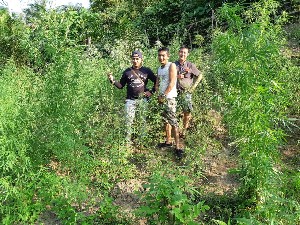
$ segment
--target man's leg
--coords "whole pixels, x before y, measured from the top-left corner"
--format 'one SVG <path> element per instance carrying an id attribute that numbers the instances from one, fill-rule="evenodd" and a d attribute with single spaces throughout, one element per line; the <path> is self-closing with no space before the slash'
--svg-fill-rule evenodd
<path id="1" fill-rule="evenodd" d="M 172 126 L 168 123 L 166 122 L 164 126 L 165 130 L 165 134 L 166 138 L 165 141 L 166 142 L 160 143 L 156 146 L 159 148 L 167 147 L 171 147 L 172 145 Z"/>
<path id="2" fill-rule="evenodd" d="M 188 93 L 185 93 L 184 99 L 183 116 L 183 129 L 181 133 L 182 136 L 184 137 L 188 128 L 189 128 L 191 119 L 192 117 L 191 111 L 193 110 L 192 99 L 192 94 Z"/>
<path id="3" fill-rule="evenodd" d="M 158 144 L 158 147 L 171 147 L 172 145 L 172 127 L 175 122 L 177 125 L 176 114 L 176 102 L 175 98 L 173 99 L 166 99 L 166 101 L 163 106 L 164 107 L 163 112 L 163 118 L 165 122 L 165 126 L 164 124 L 165 130 L 165 142 L 163 143 Z"/>
<path id="4" fill-rule="evenodd" d="M 166 144 L 171 144 L 172 142 L 172 126 L 168 123 L 167 122 L 165 126 L 166 138 Z"/>
<path id="5" fill-rule="evenodd" d="M 167 143 L 171 143 L 172 139 L 172 137 L 174 137 L 176 146 L 179 144 L 177 139 L 178 133 L 178 124 L 176 115 L 176 111 L 177 103 L 175 98 L 171 99 L 167 99 L 166 106 L 166 118 L 167 124 L 168 124 L 166 128 L 167 136 Z"/>
<path id="6" fill-rule="evenodd" d="M 177 103 L 175 98 L 173 99 L 168 99 L 168 115 L 167 120 L 168 118 L 169 123 L 172 127 L 172 130 L 173 136 L 175 140 L 175 146 L 176 144 L 175 152 L 176 156 L 180 159 L 183 157 L 184 151 L 181 145 L 179 137 L 179 125 L 177 119 L 176 111 Z"/>
<path id="7" fill-rule="evenodd" d="M 138 101 L 137 99 L 138 105 L 137 107 L 136 105 L 136 114 L 135 116 L 136 120 L 135 124 L 137 124 L 138 130 L 137 129 L 139 142 L 141 144 L 145 142 L 147 137 L 147 125 L 146 116 L 148 108 L 148 103 L 146 99 L 139 99 Z"/>
<path id="8" fill-rule="evenodd" d="M 183 133 L 185 133 L 185 131 L 189 128 L 191 119 L 192 117 L 191 112 L 184 112 L 183 115 Z"/>
<path id="9" fill-rule="evenodd" d="M 172 126 L 172 130 L 173 136 L 175 140 L 176 149 L 180 149 L 181 148 L 179 136 L 179 128 L 176 126 Z"/>
<path id="10" fill-rule="evenodd" d="M 125 116 L 126 120 L 125 122 L 126 132 L 126 136 L 125 138 L 126 142 L 130 143 L 131 141 L 131 137 L 133 130 L 133 123 L 135 116 L 136 103 L 135 100 L 133 100 L 127 99 L 125 102 Z"/>

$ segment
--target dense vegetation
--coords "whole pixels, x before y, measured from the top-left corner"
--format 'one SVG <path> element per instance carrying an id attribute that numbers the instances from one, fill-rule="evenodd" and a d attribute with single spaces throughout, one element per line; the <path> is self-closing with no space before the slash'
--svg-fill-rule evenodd
<path id="1" fill-rule="evenodd" d="M 0 176 L 0 219 L 3 224 L 46 224 L 45 215 L 52 215 L 62 224 L 139 224 L 142 220 L 154 224 L 300 224 L 299 122 L 300 118 L 299 53 L 293 50 L 299 48 L 300 34 L 298 12 L 299 0 L 281 1 L 268 0 L 260 1 L 216 1 L 190 0 L 138 1 L 116 0 L 104 1 L 92 0 L 90 9 L 84 9 L 78 5 L 47 9 L 45 0 L 34 3 L 20 15 L 11 15 L 4 7 L 0 9 Z M 180 162 L 174 160 L 171 152 L 158 150 L 154 147 L 163 136 L 161 120 L 155 97 L 149 102 L 146 127 L 136 122 L 136 130 L 145 129 L 148 135 L 144 140 L 136 142 L 136 149 L 129 149 L 124 145 L 123 106 L 125 92 L 113 88 L 105 76 L 109 70 L 117 76 L 130 64 L 128 56 L 133 49 L 141 49 L 145 56 L 145 65 L 155 70 L 158 66 L 156 55 L 158 46 L 166 45 L 170 47 L 172 60 L 176 59 L 178 48 L 183 42 L 193 49 L 189 59 L 201 69 L 205 78 L 194 93 L 195 112 L 192 126 L 185 141 L 187 156 Z M 232 171 L 239 184 L 238 190 L 209 198 L 202 182 L 205 178 L 203 157 L 209 152 L 223 153 L 225 147 L 238 161 L 238 166 Z M 138 181 L 141 185 L 132 187 L 137 204 L 129 212 L 116 203 L 116 188 L 129 181 Z M 226 131 L 221 138 L 216 137 L 214 118 L 211 112 L 217 112 Z M 288 163 L 282 160 L 282 151 L 292 145 L 294 154 Z"/>

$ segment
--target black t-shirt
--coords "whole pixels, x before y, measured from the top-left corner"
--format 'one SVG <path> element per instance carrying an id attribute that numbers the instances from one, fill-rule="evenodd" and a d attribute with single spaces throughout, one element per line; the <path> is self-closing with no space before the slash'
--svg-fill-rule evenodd
<path id="1" fill-rule="evenodd" d="M 155 89 L 156 77 L 150 68 L 144 67 L 138 68 L 140 69 L 135 69 L 131 67 L 132 68 L 128 68 L 124 71 L 122 76 L 120 80 L 120 84 L 121 84 L 123 88 L 127 83 L 127 94 L 126 99 L 136 99 L 143 95 L 144 92 L 148 90 L 147 87 L 148 80 L 151 80 L 153 83 L 152 91 L 154 92 Z"/>

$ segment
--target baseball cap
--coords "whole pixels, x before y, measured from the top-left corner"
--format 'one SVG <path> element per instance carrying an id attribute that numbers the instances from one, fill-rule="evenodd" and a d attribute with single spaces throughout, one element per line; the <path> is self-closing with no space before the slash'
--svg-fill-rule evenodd
<path id="1" fill-rule="evenodd" d="M 136 57 L 137 56 L 142 59 L 142 53 L 140 51 L 136 50 L 132 52 L 131 57 Z"/>

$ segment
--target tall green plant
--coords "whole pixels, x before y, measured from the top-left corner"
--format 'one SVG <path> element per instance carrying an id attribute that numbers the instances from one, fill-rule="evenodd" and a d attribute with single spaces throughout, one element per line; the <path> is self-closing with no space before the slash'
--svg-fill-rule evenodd
<path id="1" fill-rule="evenodd" d="M 225 119 L 228 127 L 229 133 L 240 153 L 240 174 L 242 182 L 240 194 L 248 204 L 254 204 L 265 210 L 259 210 L 262 218 L 266 216 L 265 220 L 270 221 L 279 216 L 271 206 L 271 202 L 280 199 L 281 195 L 279 191 L 280 183 L 280 174 L 276 168 L 276 162 L 278 162 L 278 149 L 284 138 L 284 133 L 278 124 L 278 120 L 284 120 L 286 115 L 286 108 L 289 102 L 290 93 L 285 83 L 286 78 L 290 76 L 289 64 L 282 54 L 281 49 L 284 43 L 281 26 L 285 19 L 284 15 L 279 17 L 276 13 L 277 1 L 269 0 L 253 4 L 251 8 L 245 10 L 238 5 L 234 6 L 226 4 L 219 10 L 219 16 L 228 26 L 226 31 L 216 30 L 212 45 L 214 57 L 214 69 L 217 75 L 222 77 L 221 87 L 226 103 Z"/>
<path id="2" fill-rule="evenodd" d="M 40 106 L 38 99 L 38 95 L 42 88 L 42 83 L 38 77 L 34 76 L 33 72 L 27 68 L 18 68 L 11 59 L 2 69 L 0 78 L 1 82 L 0 107 L 0 143 L 1 147 L 0 154 L 1 163 L 0 170 L 0 185 L 1 193 L 0 200 L 1 204 L 0 209 L 0 221 L 4 224 L 11 224 L 15 221 L 31 221 L 36 218 L 42 207 L 39 199 L 34 199 L 35 188 L 34 183 L 39 181 L 40 177 L 35 175 L 39 169 L 33 160 L 31 153 L 35 152 L 31 142 L 36 124 L 36 116 L 39 112 Z"/>
<path id="3" fill-rule="evenodd" d="M 77 28 L 71 29 L 76 21 L 66 18 L 71 12 L 60 14 L 54 11 L 40 13 L 38 18 L 31 18 L 32 25 L 28 26 L 20 21 L 15 22 L 5 17 L 3 25 L 6 33 L 1 33 L 1 42 L 11 44 L 13 51 L 3 52 L 8 59 L 4 60 L 1 69 L 0 122 L 1 162 L 0 171 L 1 175 L 0 186 L 1 194 L 0 219 L 3 224 L 22 223 L 33 223 L 38 217 L 41 212 L 47 210 L 46 206 L 57 213 L 65 223 L 77 223 L 79 216 L 81 221 L 85 221 L 78 207 L 74 206 L 74 202 L 80 203 L 86 199 L 85 191 L 93 176 L 95 187 L 108 189 L 112 187 L 114 182 L 123 177 L 131 175 L 131 167 L 127 164 L 126 151 L 120 151 L 119 142 L 114 142 L 119 130 L 108 129 L 108 124 L 118 122 L 109 112 L 115 113 L 115 108 L 112 104 L 111 86 L 107 80 L 106 69 L 107 61 L 100 59 L 97 50 L 90 54 L 90 47 L 86 50 L 73 39 L 77 32 Z M 15 42 L 9 42 L 9 38 L 14 38 Z M 99 126 L 94 121 L 99 121 Z"/>
<path id="4" fill-rule="evenodd" d="M 146 216 L 150 224 L 198 224 L 195 219 L 201 214 L 199 213 L 204 212 L 209 209 L 209 206 L 205 205 L 203 201 L 199 202 L 196 204 L 193 203 L 193 199 L 197 193 L 195 190 L 187 185 L 188 181 L 187 177 L 179 175 L 173 178 L 169 178 L 158 173 L 156 173 L 149 179 L 149 184 L 145 184 L 144 187 L 147 193 L 140 193 L 144 204 L 136 211 L 137 215 Z"/>

